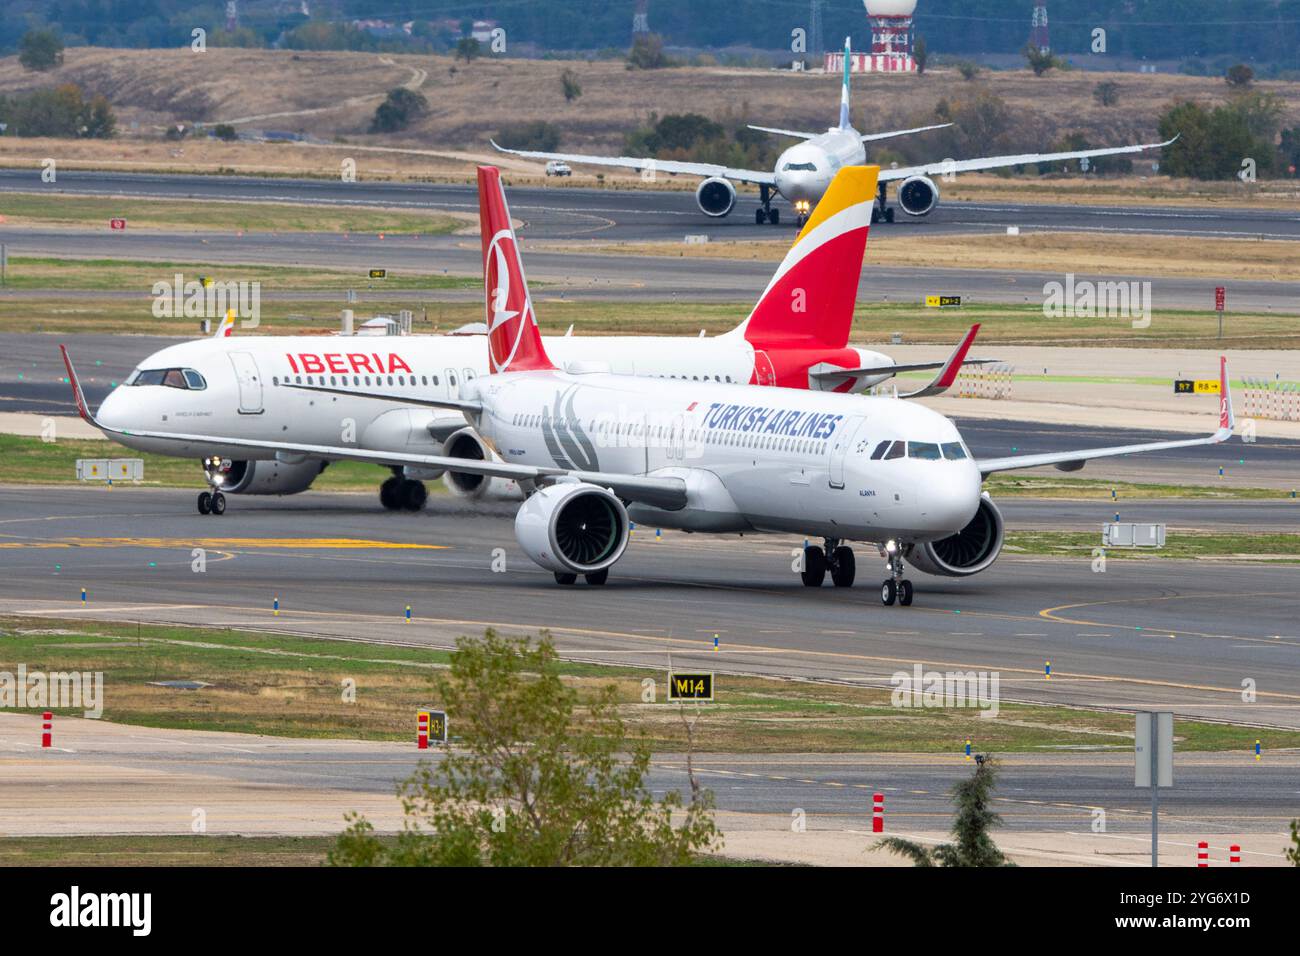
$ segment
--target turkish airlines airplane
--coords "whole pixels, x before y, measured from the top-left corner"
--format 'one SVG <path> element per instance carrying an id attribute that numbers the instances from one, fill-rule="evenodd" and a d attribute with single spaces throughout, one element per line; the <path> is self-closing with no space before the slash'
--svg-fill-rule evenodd
<path id="1" fill-rule="evenodd" d="M 166 347 L 145 359 L 99 408 L 99 420 L 109 426 L 189 433 L 200 423 L 206 431 L 256 439 L 293 439 L 317 446 L 343 442 L 362 449 L 488 459 L 495 456 L 454 406 L 413 407 L 402 400 L 415 394 L 454 401 L 489 369 L 485 336 L 353 337 L 232 337 L 229 316 L 213 337 Z M 773 385 L 859 393 L 902 371 L 938 370 L 933 382 L 903 397 L 938 394 L 953 383 L 979 327 L 973 327 L 947 362 L 898 365 L 887 355 L 848 346 L 875 185 L 875 168 L 844 169 L 821 207 L 825 212 L 798 237 L 752 312 L 736 329 L 718 337 L 556 337 L 545 340 L 548 352 L 569 372 L 602 371 L 681 381 Z M 224 514 L 226 494 L 294 494 L 308 489 L 330 458 L 249 452 L 243 447 L 126 435 L 117 440 L 135 449 L 201 460 L 212 489 L 199 495 L 199 512 Z M 430 468 L 396 467 L 379 492 L 385 508 L 418 510 L 426 500 L 425 480 L 443 477 L 454 493 L 472 498 L 523 497 L 513 481 Z M 485 166 L 478 171 L 487 264 L 508 281 L 513 274 L 505 267 L 517 244 L 497 169 Z M 522 269 L 513 280 L 521 285 L 485 288 L 485 305 L 490 328 L 506 320 L 495 302 L 508 300 L 524 283 Z M 353 389 L 330 397 L 308 395 L 287 386 L 306 384 Z M 362 392 L 388 394 L 387 405 L 355 395 Z M 489 221 L 508 223 L 503 231 L 488 233 Z"/>
<path id="2" fill-rule="evenodd" d="M 463 381 L 455 399 L 413 386 L 401 400 L 406 404 L 455 412 L 463 418 L 464 431 L 496 455 L 478 461 L 413 451 L 366 450 L 346 441 L 319 443 L 224 434 L 193 419 L 165 429 L 90 414 L 65 347 L 63 354 L 79 411 L 87 421 L 123 442 L 180 442 L 224 454 L 273 454 L 286 460 L 339 459 L 516 482 L 527 496 L 515 518 L 516 540 L 531 560 L 554 575 L 556 583 L 602 585 L 629 545 L 631 523 L 711 534 L 789 533 L 824 539 L 805 549 L 802 576 L 807 586 L 853 585 L 857 563 L 849 542 L 868 542 L 886 558 L 891 575 L 881 585 L 882 603 L 911 605 L 915 593 L 904 562 L 932 574 L 967 577 L 991 566 L 1003 546 L 1003 518 L 980 485 L 990 473 L 1048 465 L 1072 472 L 1091 459 L 1218 443 L 1229 438 L 1235 428 L 1225 358 L 1220 360 L 1221 408 L 1217 431 L 1207 437 L 979 460 L 971 455 L 953 421 L 921 405 L 895 398 L 673 378 L 668 380 L 560 368 L 552 361 L 538 328 L 507 210 L 503 202 L 488 205 L 482 238 L 487 288 L 495 292 L 487 345 L 490 374 Z M 394 396 L 333 376 L 299 384 L 297 377 L 277 387 L 313 401 L 393 403 Z M 843 227 L 815 212 L 808 228 L 834 231 L 826 255 L 852 259 L 863 208 L 849 207 Z M 808 282 L 836 282 L 833 269 L 803 275 Z"/>
<path id="3" fill-rule="evenodd" d="M 755 223 L 780 224 L 780 211 L 771 205 L 775 194 L 791 202 L 801 228 L 814 206 L 822 200 L 838 171 L 846 167 L 866 164 L 865 143 L 952 126 L 945 124 L 862 135 L 852 127 L 849 117 L 850 71 L 850 38 L 846 37 L 839 123 L 821 134 L 750 125 L 751 129 L 803 140 L 780 154 L 772 171 L 748 170 L 707 163 L 665 160 L 642 157 L 614 157 L 509 149 L 490 141 L 497 151 L 523 157 L 609 167 L 630 168 L 646 173 L 682 174 L 703 177 L 696 193 L 696 203 L 703 214 L 715 218 L 726 217 L 736 205 L 735 182 L 758 185 L 761 205 L 755 212 Z M 894 222 L 894 209 L 888 206 L 887 185 L 898 181 L 897 206 L 910 217 L 925 217 L 939 205 L 940 191 L 932 176 L 947 177 L 958 173 L 1140 152 L 1170 146 L 1170 142 L 1052 153 L 1035 153 L 932 162 L 910 167 L 883 169 L 878 178 L 878 196 L 872 220 Z"/>

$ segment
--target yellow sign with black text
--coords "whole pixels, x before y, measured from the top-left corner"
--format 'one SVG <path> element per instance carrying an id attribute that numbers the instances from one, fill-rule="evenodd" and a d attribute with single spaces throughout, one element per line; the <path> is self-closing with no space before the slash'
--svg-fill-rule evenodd
<path id="1" fill-rule="evenodd" d="M 369 269 L 369 278 L 374 279 L 382 279 L 386 278 L 386 269 Z"/>
<path id="2" fill-rule="evenodd" d="M 961 297 L 952 295 L 927 295 L 925 298 L 925 306 L 931 308 L 952 308 L 961 306 Z"/>
<path id="3" fill-rule="evenodd" d="M 678 673 L 670 672 L 668 678 L 668 697 L 670 701 L 691 700 L 713 702 L 714 689 L 712 673 Z"/>

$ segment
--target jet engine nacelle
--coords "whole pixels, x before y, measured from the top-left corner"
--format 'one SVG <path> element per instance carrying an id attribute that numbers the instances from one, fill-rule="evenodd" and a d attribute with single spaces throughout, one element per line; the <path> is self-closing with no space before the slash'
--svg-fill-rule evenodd
<path id="1" fill-rule="evenodd" d="M 448 470 L 443 476 L 444 483 L 453 494 L 473 501 L 494 500 L 522 500 L 523 494 L 514 480 Z M 502 461 L 485 443 L 473 428 L 465 427 L 449 436 L 443 446 L 443 456 L 482 461 Z"/>
<path id="2" fill-rule="evenodd" d="M 935 182 L 923 175 L 917 175 L 904 180 L 897 189 L 897 204 L 908 216 L 923 217 L 932 212 L 939 202 L 939 189 Z"/>
<path id="3" fill-rule="evenodd" d="M 915 568 L 933 575 L 961 577 L 970 576 L 986 569 L 996 560 L 1002 548 L 1004 539 L 1004 524 L 999 510 L 988 496 L 984 495 L 972 520 L 959 532 L 946 538 L 914 546 L 908 559 Z"/>
<path id="4" fill-rule="evenodd" d="M 307 490 L 329 462 L 309 459 L 299 461 L 210 459 L 203 462 L 205 473 L 216 489 L 226 494 L 263 495 L 285 495 L 296 494 Z"/>
<path id="5" fill-rule="evenodd" d="M 517 540 L 530 559 L 545 569 L 558 573 L 585 574 L 609 568 L 621 557 L 626 548 L 630 533 L 629 519 L 623 504 L 612 492 L 593 484 L 580 482 L 564 482 L 541 488 L 526 500 L 516 516 L 515 529 Z"/>
<path id="6" fill-rule="evenodd" d="M 697 203 L 702 212 L 711 217 L 719 218 L 728 215 L 734 207 L 736 200 L 736 191 L 734 186 L 729 180 L 719 177 L 712 177 L 701 182 L 697 190 L 696 197 Z"/>

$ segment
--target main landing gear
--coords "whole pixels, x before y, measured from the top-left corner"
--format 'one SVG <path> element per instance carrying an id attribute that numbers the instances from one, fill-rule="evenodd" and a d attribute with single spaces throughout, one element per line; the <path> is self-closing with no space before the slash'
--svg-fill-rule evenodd
<path id="1" fill-rule="evenodd" d="M 760 184 L 760 206 L 755 212 L 755 222 L 759 225 L 770 223 L 778 226 L 780 222 L 780 210 L 771 206 L 771 187 L 766 184 Z"/>
<path id="2" fill-rule="evenodd" d="M 901 554 L 890 546 L 882 550 L 887 560 L 892 576 L 883 582 L 881 588 L 881 600 L 883 605 L 892 606 L 896 602 L 902 606 L 911 606 L 913 602 L 914 591 L 912 583 L 903 577 L 904 565 Z"/>
<path id="3" fill-rule="evenodd" d="M 606 568 L 599 571 L 584 574 L 587 584 L 591 586 L 602 586 L 606 584 L 610 570 Z M 554 572 L 554 577 L 557 584 L 569 586 L 576 584 L 578 575 L 576 573 Z"/>
<path id="4" fill-rule="evenodd" d="M 380 486 L 380 502 L 386 510 L 420 511 L 424 507 L 428 494 L 424 482 L 408 479 L 396 473 Z"/>
<path id="5" fill-rule="evenodd" d="M 895 219 L 895 209 L 888 206 L 887 197 L 887 186 L 884 182 L 878 185 L 878 195 L 877 200 L 873 207 L 871 220 L 873 224 L 882 221 L 893 223 Z"/>
<path id="6" fill-rule="evenodd" d="M 805 546 L 803 568 L 801 578 L 804 585 L 808 587 L 822 587 L 828 570 L 836 587 L 851 587 L 854 581 L 856 569 L 854 552 L 848 547 L 839 544 L 839 539 L 827 538 L 824 547 L 812 546 Z"/>
<path id="7" fill-rule="evenodd" d="M 214 515 L 219 516 L 224 514 L 226 509 L 226 502 L 224 494 L 219 491 L 204 491 L 199 494 L 197 500 L 197 510 L 202 515 Z"/>

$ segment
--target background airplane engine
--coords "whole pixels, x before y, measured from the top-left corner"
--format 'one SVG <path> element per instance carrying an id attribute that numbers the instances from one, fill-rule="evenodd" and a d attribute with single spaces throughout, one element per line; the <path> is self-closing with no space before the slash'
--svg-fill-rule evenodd
<path id="1" fill-rule="evenodd" d="M 217 459 L 204 462 L 205 471 L 217 490 L 227 494 L 262 495 L 289 495 L 306 491 L 329 462 L 311 459 L 294 462 L 285 462 L 277 460 L 229 460 Z"/>
<path id="2" fill-rule="evenodd" d="M 908 559 L 913 567 L 932 575 L 965 577 L 987 569 L 996 559 L 1002 549 L 1004 538 L 1004 524 L 999 510 L 986 494 L 981 499 L 979 507 L 973 519 L 960 532 L 947 538 L 914 546 Z"/>
<path id="3" fill-rule="evenodd" d="M 908 216 L 923 217 L 932 212 L 939 202 L 939 190 L 936 184 L 926 176 L 918 175 L 904 180 L 897 189 L 897 204 Z"/>
<path id="4" fill-rule="evenodd" d="M 522 500 L 524 496 L 514 480 L 452 471 L 448 470 L 443 476 L 444 485 L 454 494 L 473 501 L 494 500 Z M 444 444 L 442 454 L 446 456 L 476 460 L 502 461 L 499 457 L 483 443 L 479 435 L 469 426 L 450 435 Z"/>
<path id="5" fill-rule="evenodd" d="M 517 540 L 529 558 L 542 567 L 557 573 L 590 573 L 609 568 L 622 556 L 629 540 L 630 524 L 624 505 L 612 492 L 590 483 L 568 482 L 544 487 L 529 497 L 517 513 L 515 527 Z"/>
<path id="6" fill-rule="evenodd" d="M 736 192 L 734 185 L 724 178 L 713 177 L 704 180 L 697 189 L 696 200 L 699 207 L 706 215 L 717 218 L 727 216 L 735 206 Z"/>

